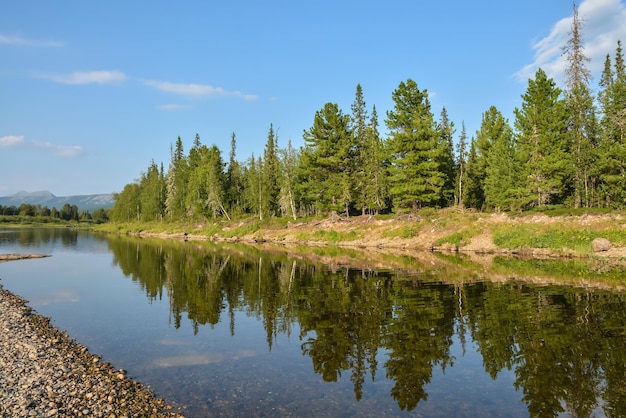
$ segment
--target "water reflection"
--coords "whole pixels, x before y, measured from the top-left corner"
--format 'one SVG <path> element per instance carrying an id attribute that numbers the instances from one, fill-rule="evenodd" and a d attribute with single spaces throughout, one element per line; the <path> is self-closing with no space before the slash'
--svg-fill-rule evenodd
<path id="1" fill-rule="evenodd" d="M 106 244 L 106 237 L 75 228 L 69 227 L 25 227 L 21 228 L 14 228 L 0 229 L 0 246 L 5 247 L 18 246 L 22 248 L 32 248 L 51 249 L 59 246 L 66 249 L 76 248 L 80 239 L 82 249 L 91 249 L 96 251 Z"/>
<path id="2" fill-rule="evenodd" d="M 369 270 L 304 261 L 280 252 L 270 254 L 254 248 L 232 245 L 225 247 L 204 243 L 144 240 L 136 238 L 111 237 L 108 241 L 116 262 L 127 277 L 139 284 L 150 301 L 168 296 L 172 323 L 178 328 L 187 317 L 196 333 L 201 326 L 229 322 L 231 336 L 237 332 L 235 313 L 242 311 L 262 321 L 269 351 L 282 334 L 290 335 L 297 328 L 302 354 L 309 357 L 314 371 L 328 383 L 350 376 L 356 401 L 362 399 L 364 382 L 382 379 L 377 373 L 382 365 L 386 378 L 393 382 L 390 393 L 400 410 L 412 411 L 429 398 L 429 388 L 435 371 L 446 372 L 457 360 L 450 349 L 457 340 L 465 347 L 471 342 L 482 357 L 483 368 L 495 381 L 506 371 L 514 371 L 514 388 L 521 392 L 530 416 L 549 417 L 565 413 L 575 416 L 601 415 L 626 417 L 626 296 L 607 290 L 547 285 L 534 285 L 513 280 L 494 282 L 469 279 L 477 274 L 470 260 L 444 257 L 438 270 L 448 274 L 432 274 L 433 270 L 413 261 L 411 273 Z M 552 271 L 558 277 L 575 270 L 577 280 L 585 269 L 600 274 L 596 261 L 584 269 L 579 261 L 564 262 L 495 258 L 493 268 L 500 276 L 512 278 L 522 271 L 534 273 Z M 153 360 L 158 367 L 197 366 L 256 356 L 254 350 L 242 350 L 225 353 L 184 354 Z"/>
<path id="3" fill-rule="evenodd" d="M 78 237 L 79 231 L 73 228 L 65 228 L 59 227 L 57 228 L 15 228 L 3 230 L 0 236 L 0 244 L 9 243 L 17 243 L 23 247 L 36 247 L 48 245 L 55 243 L 59 243 L 65 247 L 71 247 L 76 245 Z"/>

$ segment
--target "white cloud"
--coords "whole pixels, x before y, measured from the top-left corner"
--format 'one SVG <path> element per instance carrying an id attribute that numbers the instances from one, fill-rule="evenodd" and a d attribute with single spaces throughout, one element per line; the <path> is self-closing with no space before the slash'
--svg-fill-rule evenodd
<path id="1" fill-rule="evenodd" d="M 31 148 L 40 149 L 51 153 L 59 157 L 68 158 L 72 158 L 81 154 L 83 150 L 81 146 L 71 146 L 59 145 L 48 142 L 35 140 L 27 141 L 24 140 L 24 136 L 18 136 L 12 135 L 10 136 L 6 136 L 0 137 L 0 147 L 7 147 L 24 145 Z"/>
<path id="2" fill-rule="evenodd" d="M 210 96 L 231 96 L 241 98 L 245 100 L 254 100 L 258 99 L 258 96 L 250 94 L 245 94 L 239 91 L 229 91 L 219 87 L 214 87 L 210 85 L 197 84 L 191 83 L 187 84 L 150 80 L 145 80 L 144 83 L 161 91 L 187 96 L 201 97 Z"/>
<path id="3" fill-rule="evenodd" d="M 583 0 L 578 9 L 579 17 L 582 23 L 582 33 L 585 55 L 591 60 L 586 64 L 592 74 L 596 74 L 602 69 L 607 54 L 614 56 L 618 40 L 626 41 L 626 6 L 622 0 Z M 563 48 L 570 36 L 571 25 L 574 13 L 568 17 L 562 19 L 555 23 L 549 35 L 535 42 L 531 47 L 535 52 L 533 61 L 513 75 L 517 80 L 524 81 L 533 78 L 537 69 L 542 68 L 548 75 L 556 80 L 563 81 L 564 70 L 567 65 L 566 58 L 563 54 Z"/>
<path id="4" fill-rule="evenodd" d="M 168 111 L 172 111 L 181 110 L 186 108 L 189 107 L 184 105 L 178 104 L 165 104 L 158 106 L 158 109 Z"/>
<path id="5" fill-rule="evenodd" d="M 24 136 L 17 136 L 9 135 L 11 136 L 6 136 L 0 137 L 0 147 L 6 147 L 13 146 L 24 142 Z"/>
<path id="6" fill-rule="evenodd" d="M 76 72 L 65 75 L 48 75 L 42 77 L 58 83 L 74 85 L 91 84 L 103 84 L 120 83 L 126 80 L 126 75 L 122 72 L 115 70 L 113 71 L 103 71 L 81 72 Z"/>
<path id="7" fill-rule="evenodd" d="M 61 157 L 68 158 L 72 158 L 77 156 L 82 153 L 82 146 L 69 146 L 59 145 L 53 144 L 49 142 L 37 141 L 31 141 L 30 143 L 33 147 L 43 149 L 51 152 L 55 155 Z"/>
<path id="8" fill-rule="evenodd" d="M 36 47 L 61 47 L 65 46 L 63 42 L 47 40 L 35 40 L 22 38 L 17 36 L 13 36 L 5 35 L 0 34 L 0 44 L 4 44 L 17 46 Z"/>

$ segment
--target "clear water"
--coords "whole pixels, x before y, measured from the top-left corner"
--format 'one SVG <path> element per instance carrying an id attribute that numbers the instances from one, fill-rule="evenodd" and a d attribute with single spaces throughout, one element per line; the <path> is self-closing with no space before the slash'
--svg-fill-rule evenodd
<path id="1" fill-rule="evenodd" d="M 476 277 L 459 280 L 461 260 L 442 260 L 450 267 L 431 270 L 423 266 L 410 270 L 367 270 L 307 261 L 306 257 L 242 246 L 98 235 L 67 228 L 0 229 L 0 253 L 27 252 L 53 254 L 48 258 L 0 263 L 0 285 L 29 300 L 32 307 L 116 367 L 123 368 L 190 417 L 217 416 L 417 416 L 466 417 L 626 416 L 626 295 L 620 292 L 567 286 L 526 284 L 518 281 L 494 282 Z"/>

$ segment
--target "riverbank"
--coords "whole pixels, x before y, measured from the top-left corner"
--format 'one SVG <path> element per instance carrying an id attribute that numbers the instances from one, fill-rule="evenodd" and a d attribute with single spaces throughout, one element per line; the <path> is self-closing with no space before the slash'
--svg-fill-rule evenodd
<path id="1" fill-rule="evenodd" d="M 23 299 L 6 290 L 0 284 L 0 363 L 0 417 L 24 417 L 28 416 L 45 417 L 65 416 L 80 417 L 182 417 L 162 401 L 147 387 L 127 377 L 125 371 L 116 369 L 109 363 L 101 362 L 99 356 L 89 353 L 88 349 L 51 325 L 49 319 L 34 312 Z"/>
<path id="2" fill-rule="evenodd" d="M 187 224 L 161 222 L 105 225 L 98 229 L 103 231 L 142 236 L 155 236 L 188 240 L 209 240 L 218 242 L 269 243 L 287 246 L 334 246 L 346 248 L 373 249 L 379 251 L 400 252 L 434 251 L 441 252 L 522 255 L 533 257 L 581 257 L 626 258 L 626 214 L 619 212 L 554 216 L 541 213 L 513 215 L 501 213 L 482 213 L 445 210 L 423 210 L 413 214 L 397 215 L 344 217 L 335 214 L 323 219 L 288 220 L 280 218 L 262 222 L 254 219 Z"/>

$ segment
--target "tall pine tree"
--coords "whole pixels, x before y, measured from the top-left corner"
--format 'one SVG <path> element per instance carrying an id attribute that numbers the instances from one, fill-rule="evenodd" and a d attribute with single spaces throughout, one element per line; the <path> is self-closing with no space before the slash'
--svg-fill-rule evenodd
<path id="1" fill-rule="evenodd" d="M 538 69 L 534 79 L 529 80 L 526 93 L 522 95 L 523 102 L 521 108 L 514 109 L 517 140 L 517 154 L 520 165 L 521 194 L 519 203 L 522 207 L 531 206 L 541 206 L 549 203 L 554 204 L 562 203 L 567 194 L 566 182 L 569 178 L 572 165 L 567 150 L 567 117 L 565 113 L 565 104 L 561 97 L 561 91 L 542 69 Z"/>
<path id="2" fill-rule="evenodd" d="M 270 124 L 267 140 L 264 152 L 263 181 L 263 188 L 264 192 L 262 204 L 266 213 L 270 216 L 276 215 L 279 207 L 278 199 L 280 188 L 279 182 L 280 170 L 280 163 L 278 153 L 278 138 L 273 128 L 273 124 Z"/>
<path id="3" fill-rule="evenodd" d="M 574 10 L 569 40 L 563 49 L 568 63 L 566 70 L 567 81 L 566 100 L 566 107 L 569 118 L 568 122 L 569 132 L 569 149 L 572 159 L 573 207 L 589 207 L 593 201 L 594 183 L 594 169 L 596 158 L 597 129 L 593 99 L 589 86 L 591 74 L 586 65 L 589 59 L 584 52 L 582 32 L 582 23 L 578 15 L 578 7 L 574 4 Z"/>
<path id="4" fill-rule="evenodd" d="M 387 112 L 386 124 L 390 132 L 389 142 L 390 162 L 390 190 L 395 210 L 410 209 L 415 210 L 425 206 L 436 206 L 441 200 L 446 182 L 446 176 L 442 162 L 447 151 L 446 143 L 442 140 L 431 110 L 427 90 L 420 90 L 415 81 L 409 79 L 405 82 L 401 82 L 396 90 L 392 94 L 394 109 Z"/>
<path id="5" fill-rule="evenodd" d="M 355 155 L 353 167 L 354 181 L 354 191 L 356 206 L 360 209 L 362 214 L 366 213 L 368 200 L 367 191 L 367 186 L 369 182 L 367 166 L 371 151 L 369 146 L 368 129 L 368 118 L 366 105 L 361 85 L 357 84 L 356 88 L 355 99 L 351 107 L 352 112 L 351 117 L 351 130 L 354 136 L 355 151 Z"/>
<path id="6" fill-rule="evenodd" d="M 326 103 L 322 109 L 316 112 L 313 125 L 309 130 L 305 131 L 303 136 L 305 144 L 301 152 L 301 158 L 298 171 L 299 185 L 298 192 L 302 199 L 302 203 L 306 213 L 321 213 L 333 210 L 339 212 L 348 211 L 351 202 L 352 184 L 352 160 L 354 156 L 354 146 L 353 135 L 350 129 L 350 116 L 343 113 L 335 103 Z"/>
<path id="7" fill-rule="evenodd" d="M 456 161 L 457 171 L 455 191 L 455 204 L 463 206 L 464 181 L 466 176 L 466 167 L 468 155 L 467 154 L 467 135 L 465 125 L 463 120 L 462 125 L 461 132 L 457 146 L 457 156 Z"/>
<path id="8" fill-rule="evenodd" d="M 438 128 L 440 132 L 442 142 L 445 147 L 445 152 L 441 157 L 441 164 L 442 170 L 445 174 L 445 181 L 442 196 L 440 202 L 441 206 L 449 206 L 454 204 L 455 178 L 457 169 L 455 163 L 453 137 L 455 131 L 453 122 L 449 120 L 448 114 L 446 108 L 443 106 L 441 113 Z"/>
<path id="9" fill-rule="evenodd" d="M 241 164 L 236 159 L 236 136 L 234 131 L 231 136 L 231 143 L 228 167 L 226 173 L 226 195 L 225 200 L 231 214 L 240 214 L 244 211 L 242 195 L 243 191 Z"/>
<path id="10" fill-rule="evenodd" d="M 185 204 L 186 198 L 188 175 L 187 159 L 184 154 L 183 146 L 181 137 L 178 136 L 174 150 L 171 150 L 170 163 L 166 180 L 166 202 L 165 200 L 166 213 L 170 221 L 175 220 L 181 220 L 185 218 L 186 214 Z"/>
<path id="11" fill-rule="evenodd" d="M 601 174 L 601 198 L 605 206 L 618 208 L 626 206 L 626 73 L 624 67 L 624 60 L 620 41 L 618 40 L 614 68 L 611 67 L 610 55 L 607 55 L 600 83 L 600 90 L 598 97 L 601 113 L 601 128 L 599 150 L 599 163 Z"/>

